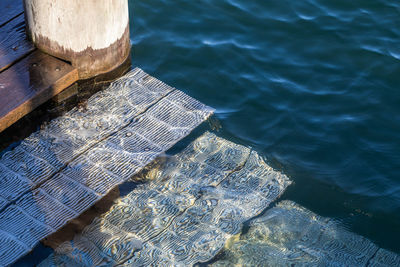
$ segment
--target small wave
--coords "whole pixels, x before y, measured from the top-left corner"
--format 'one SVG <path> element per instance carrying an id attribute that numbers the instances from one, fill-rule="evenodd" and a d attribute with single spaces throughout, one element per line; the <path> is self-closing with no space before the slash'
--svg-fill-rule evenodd
<path id="1" fill-rule="evenodd" d="M 244 44 L 240 43 L 235 40 L 231 39 L 225 40 L 218 40 L 204 39 L 206 40 L 202 40 L 202 43 L 209 46 L 219 46 L 228 45 L 232 45 L 236 47 L 241 49 L 256 50 L 258 49 L 258 47 L 253 45 Z"/>
<path id="2" fill-rule="evenodd" d="M 397 52 L 389 51 L 389 54 L 394 58 L 398 60 L 400 60 L 400 52 Z"/>

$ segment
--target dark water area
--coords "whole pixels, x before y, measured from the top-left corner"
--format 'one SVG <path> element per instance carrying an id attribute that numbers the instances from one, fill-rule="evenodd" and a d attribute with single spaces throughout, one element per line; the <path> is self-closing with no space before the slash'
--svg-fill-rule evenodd
<path id="1" fill-rule="evenodd" d="M 132 63 L 158 78 L 217 109 L 216 117 L 222 125 L 219 136 L 253 148 L 265 157 L 272 166 L 288 175 L 295 182 L 281 198 L 292 200 L 320 215 L 338 219 L 347 229 L 367 237 L 381 247 L 400 253 L 400 140 L 400 2 L 393 0 L 313 0 L 295 1 L 273 0 L 220 0 L 184 1 L 150 1 L 130 1 L 132 52 Z"/>

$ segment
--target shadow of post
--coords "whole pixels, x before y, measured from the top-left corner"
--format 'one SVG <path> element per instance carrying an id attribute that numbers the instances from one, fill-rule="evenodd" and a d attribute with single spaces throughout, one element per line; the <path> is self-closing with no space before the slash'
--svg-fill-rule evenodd
<path id="1" fill-rule="evenodd" d="M 98 217 L 109 210 L 114 203 L 115 200 L 120 197 L 119 185 L 117 186 L 109 192 L 109 193 L 87 210 L 78 217 L 72 220 L 67 224 L 56 232 L 47 237 L 40 242 L 44 245 L 50 247 L 54 249 L 64 242 L 72 239 L 76 234 L 80 234 L 87 225 L 91 224 L 94 218 Z"/>

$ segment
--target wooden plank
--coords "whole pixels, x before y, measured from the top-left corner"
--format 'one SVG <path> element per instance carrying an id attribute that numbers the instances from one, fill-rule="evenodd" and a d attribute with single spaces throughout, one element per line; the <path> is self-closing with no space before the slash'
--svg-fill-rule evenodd
<path id="1" fill-rule="evenodd" d="M 0 17 L 0 27 L 2 26 L 9 21 L 19 15 L 23 13 L 23 1 L 21 0 L 1 0 L 0 3 L 1 16 Z"/>
<path id="2" fill-rule="evenodd" d="M 26 39 L 25 29 L 24 16 L 21 14 L 0 28 L 0 72 L 4 70 L 10 66 L 15 62 L 22 58 L 35 49 L 34 45 Z"/>
<path id="3" fill-rule="evenodd" d="M 87 209 L 108 193 L 111 189 L 129 179 L 162 153 L 186 136 L 213 113 L 213 109 L 148 75 L 138 68 L 115 82 L 106 90 L 97 93 L 88 100 L 85 108 L 73 109 L 50 123 L 45 127 L 24 140 L 14 150 L 4 153 L 0 159 L 0 224 L 0 263 L 10 264 L 28 252 L 42 239 L 55 232 Z M 35 70 L 37 62 L 29 62 Z"/>
<path id="4" fill-rule="evenodd" d="M 14 65 L 10 68 L 0 73 L 0 132 L 8 127 L 40 105 L 54 96 L 78 80 L 78 75 L 77 70 L 70 65 L 64 62 L 39 51 L 35 51 L 27 57 Z"/>

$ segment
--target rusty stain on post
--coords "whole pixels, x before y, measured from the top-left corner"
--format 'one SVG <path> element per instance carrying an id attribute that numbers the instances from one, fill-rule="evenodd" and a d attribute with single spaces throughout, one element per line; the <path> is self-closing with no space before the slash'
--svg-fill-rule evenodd
<path id="1" fill-rule="evenodd" d="M 108 72 L 114 69 L 123 63 L 130 56 L 129 21 L 128 0 L 54 0 L 24 0 L 25 14 L 27 25 L 27 31 L 34 44 L 40 49 L 49 54 L 67 61 L 71 62 L 74 67 L 78 69 L 80 79 L 89 78 L 99 74 Z"/>

